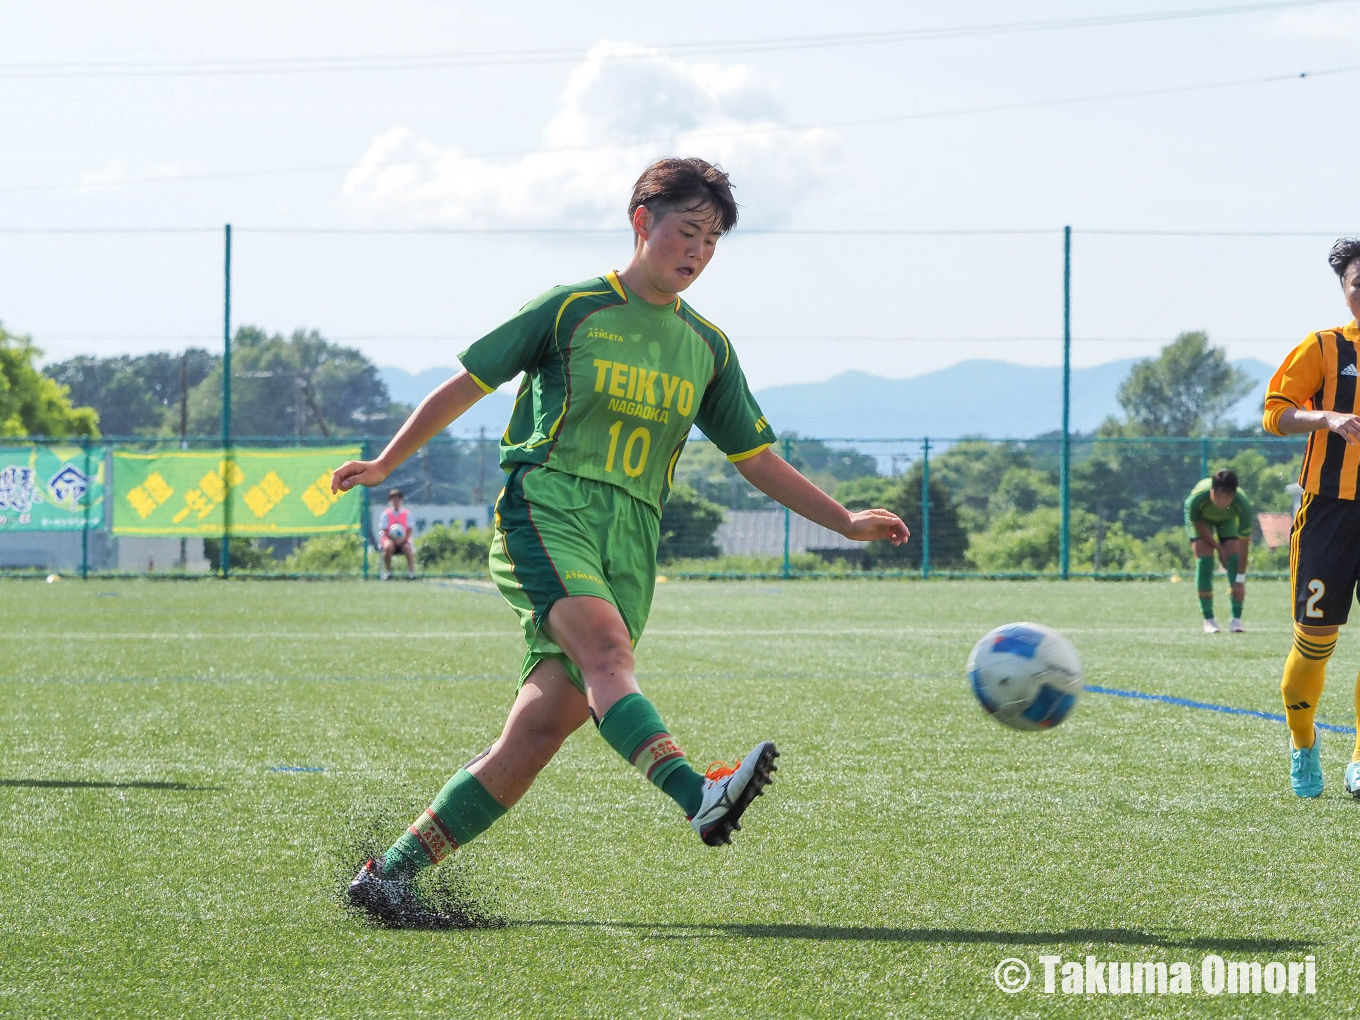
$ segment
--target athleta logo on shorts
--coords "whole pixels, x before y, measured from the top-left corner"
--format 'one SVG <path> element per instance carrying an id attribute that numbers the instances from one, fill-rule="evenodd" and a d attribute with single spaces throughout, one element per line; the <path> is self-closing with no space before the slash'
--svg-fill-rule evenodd
<path id="1" fill-rule="evenodd" d="M 661 733 L 647 739 L 633 755 L 633 764 L 643 771 L 649 779 L 656 768 L 665 762 L 684 756 L 684 752 L 669 733 Z"/>
<path id="2" fill-rule="evenodd" d="M 418 839 L 433 863 L 438 864 L 453 851 L 457 849 L 459 845 L 432 810 L 428 810 L 411 825 L 409 831 Z"/>
<path id="3" fill-rule="evenodd" d="M 595 575 L 576 570 L 566 570 L 563 575 L 563 581 L 576 580 L 588 580 L 603 586 L 604 582 L 600 578 Z"/>

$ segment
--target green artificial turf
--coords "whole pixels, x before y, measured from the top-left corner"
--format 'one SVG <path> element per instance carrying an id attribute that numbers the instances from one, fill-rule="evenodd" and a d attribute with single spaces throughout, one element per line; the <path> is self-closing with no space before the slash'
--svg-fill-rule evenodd
<path id="1" fill-rule="evenodd" d="M 56 1017 L 680 1017 L 1339 1016 L 1360 1001 L 1355 850 L 1360 806 L 1340 790 L 1352 735 L 1324 734 L 1325 794 L 1303 802 L 1290 794 L 1281 722 L 1088 691 L 1061 728 L 1036 734 L 1006 731 L 977 708 L 961 669 L 973 642 L 994 624 L 1031 618 L 1064 630 L 1083 654 L 1089 684 L 1278 714 L 1278 678 L 1290 641 L 1287 585 L 1252 584 L 1244 635 L 1203 636 L 1193 592 L 1183 583 L 826 581 L 662 584 L 639 656 L 641 684 L 698 766 L 743 755 L 757 739 L 776 739 L 782 752 L 776 785 L 753 806 L 733 848 L 704 848 L 674 806 L 612 752 L 589 725 L 574 735 L 515 811 L 432 876 L 439 889 L 496 925 L 472 930 L 388 931 L 343 908 L 342 887 L 366 854 L 385 847 L 433 797 L 450 773 L 495 739 L 514 691 L 522 647 L 512 614 L 489 587 L 466 583 L 61 581 L 0 583 L 0 1015 Z M 1190 996 L 1044 995 L 1038 956 L 1084 957 L 1191 963 L 1197 990 Z M 1316 961 L 1317 995 L 1208 996 L 1199 989 L 1200 961 L 1211 952 L 1233 961 Z M 1319 718 L 1348 728 L 1359 651 L 1343 634 Z M 1035 984 L 1013 996 L 995 988 L 993 970 L 1011 956 L 1036 970 Z"/>

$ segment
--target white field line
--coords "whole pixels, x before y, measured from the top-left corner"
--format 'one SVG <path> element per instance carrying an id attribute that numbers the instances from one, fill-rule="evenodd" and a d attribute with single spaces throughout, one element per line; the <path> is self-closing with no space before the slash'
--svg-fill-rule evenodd
<path id="1" fill-rule="evenodd" d="M 110 631 L 27 630 L 0 633 L 0 640 L 20 641 L 39 640 L 150 640 L 160 641 L 309 639 L 314 640 L 346 640 L 347 636 L 340 631 L 289 631 L 267 630 L 206 632 L 198 631 Z M 648 630 L 644 636 L 650 638 L 734 637 L 795 637 L 832 638 L 846 636 L 910 637 L 915 636 L 965 636 L 977 633 L 973 627 L 960 626 L 949 628 L 934 627 L 800 628 L 712 628 Z M 1084 628 L 1062 628 L 1063 633 L 1074 635 L 1114 635 L 1170 637 L 1199 642 L 1206 640 L 1198 629 L 1109 626 Z M 434 631 L 405 631 L 398 636 L 403 640 L 475 639 L 519 636 L 518 628 L 508 627 L 494 630 Z M 1292 632 L 1292 628 L 1252 626 L 1251 634 L 1282 634 Z M 1242 640 L 1231 636 L 1228 641 Z"/>

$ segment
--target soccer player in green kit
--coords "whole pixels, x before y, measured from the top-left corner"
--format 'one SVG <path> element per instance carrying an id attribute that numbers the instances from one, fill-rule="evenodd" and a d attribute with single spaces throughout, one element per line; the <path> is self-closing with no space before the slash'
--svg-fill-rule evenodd
<path id="1" fill-rule="evenodd" d="M 1240 489 L 1235 471 L 1224 469 L 1196 484 L 1185 500 L 1184 509 L 1186 530 L 1197 562 L 1196 579 L 1198 596 L 1204 619 L 1204 633 L 1215 634 L 1221 630 L 1214 617 L 1212 583 L 1215 551 L 1228 572 L 1230 585 L 1231 615 L 1229 628 L 1232 633 L 1244 633 L 1242 618 L 1248 557 L 1255 517 L 1250 502 Z"/>
<path id="2" fill-rule="evenodd" d="M 706 845 L 728 843 L 746 808 L 771 780 L 778 752 L 773 741 L 761 741 L 736 765 L 696 772 L 635 679 L 633 649 L 646 623 L 655 584 L 660 512 L 692 425 L 697 425 L 755 487 L 806 518 L 856 540 L 907 541 L 906 524 L 885 509 L 851 513 L 773 452 L 775 434 L 753 398 L 727 336 L 678 297 L 698 278 L 738 216 L 726 174 L 714 165 L 693 158 L 661 160 L 645 169 L 628 206 L 636 245 L 625 270 L 547 291 L 459 356 L 465 370 L 428 395 L 376 460 L 345 463 L 332 476 L 333 491 L 381 484 L 392 470 L 487 393 L 523 373 L 511 420 L 501 442 L 501 463 L 509 476 L 497 501 L 489 570 L 520 620 L 527 643 L 518 692 L 500 738 L 452 777 L 430 806 L 379 860 L 368 860 L 350 886 L 350 900 L 387 923 L 417 923 L 431 919 L 412 893 L 410 877 L 478 836 L 518 801 L 571 733 L 592 718 L 604 739 L 679 806 Z"/>

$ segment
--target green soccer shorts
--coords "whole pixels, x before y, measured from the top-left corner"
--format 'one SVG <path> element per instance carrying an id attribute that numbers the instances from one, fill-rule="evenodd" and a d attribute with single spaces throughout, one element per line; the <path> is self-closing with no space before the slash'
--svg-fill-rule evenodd
<path id="1" fill-rule="evenodd" d="M 1204 521 L 1209 525 L 1211 533 L 1215 535 L 1220 542 L 1227 540 L 1240 538 L 1240 527 L 1238 518 L 1234 517 L 1221 522 Z M 1201 538 L 1195 524 L 1186 524 L 1186 534 L 1192 541 Z"/>
<path id="2" fill-rule="evenodd" d="M 645 626 L 654 594 L 660 519 L 656 511 L 616 486 L 559 472 L 540 465 L 522 465 L 512 471 L 495 505 L 495 530 L 488 561 L 492 578 L 521 621 L 527 647 L 520 674 L 521 685 L 540 661 L 556 658 L 563 663 L 573 683 L 584 693 L 584 681 L 577 667 L 541 628 L 554 603 L 562 597 L 588 595 L 606 599 L 618 609 L 635 646 Z"/>

